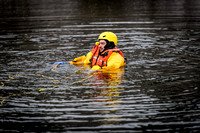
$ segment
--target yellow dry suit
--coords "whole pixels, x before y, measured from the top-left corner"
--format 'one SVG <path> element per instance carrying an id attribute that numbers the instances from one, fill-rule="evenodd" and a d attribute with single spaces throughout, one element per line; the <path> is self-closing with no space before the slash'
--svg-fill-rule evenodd
<path id="1" fill-rule="evenodd" d="M 89 64 L 91 64 L 91 70 L 109 70 L 117 69 L 125 65 L 124 57 L 122 52 L 118 49 L 116 47 L 112 49 L 109 49 L 105 51 L 101 54 L 99 52 L 99 46 L 97 45 L 95 45 L 92 50 L 92 51 L 87 54 L 87 56 L 81 56 L 77 58 L 70 62 L 70 64 L 80 64 L 82 63 L 86 65 Z"/>
<path id="2" fill-rule="evenodd" d="M 114 47 L 106 49 L 103 53 L 100 53 L 99 50 L 99 42 L 96 43 L 96 44 L 90 52 L 85 56 L 83 56 L 76 58 L 72 61 L 70 61 L 70 64 L 81 64 L 83 63 L 84 65 L 91 64 L 91 70 L 99 70 L 104 71 L 104 70 L 108 71 L 110 70 L 112 71 L 121 67 L 125 65 L 124 56 L 122 52 L 118 49 L 116 48 L 117 42 L 117 36 L 112 32 L 106 31 L 108 32 L 104 32 L 99 35 L 98 40 L 106 40 L 111 43 L 113 43 Z"/>

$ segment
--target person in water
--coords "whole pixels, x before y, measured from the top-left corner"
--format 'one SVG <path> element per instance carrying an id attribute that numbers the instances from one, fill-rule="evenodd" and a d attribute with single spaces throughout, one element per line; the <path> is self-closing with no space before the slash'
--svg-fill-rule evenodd
<path id="1" fill-rule="evenodd" d="M 104 32 L 100 34 L 98 38 L 99 42 L 96 42 L 96 44 L 90 52 L 85 56 L 83 56 L 76 58 L 72 61 L 70 61 L 70 64 L 78 64 L 82 63 L 86 65 L 87 64 L 91 64 L 91 69 L 92 71 L 97 70 L 106 70 L 117 69 L 125 65 L 125 62 L 123 53 L 117 48 L 116 49 L 117 41 L 117 36 L 112 32 Z"/>

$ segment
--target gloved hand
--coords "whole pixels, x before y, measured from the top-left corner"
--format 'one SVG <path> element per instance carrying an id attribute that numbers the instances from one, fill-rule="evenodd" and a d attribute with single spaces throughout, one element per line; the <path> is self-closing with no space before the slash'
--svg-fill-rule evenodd
<path id="1" fill-rule="evenodd" d="M 99 46 L 99 42 L 96 42 L 96 43 L 93 48 L 91 52 L 94 54 L 98 49 L 99 48 L 98 44 Z"/>
<path id="2" fill-rule="evenodd" d="M 98 46 L 98 45 L 101 43 L 97 42 L 94 44 Z"/>
<path id="3" fill-rule="evenodd" d="M 93 66 L 90 70 L 91 71 L 96 71 L 101 69 L 101 67 L 97 65 Z"/>

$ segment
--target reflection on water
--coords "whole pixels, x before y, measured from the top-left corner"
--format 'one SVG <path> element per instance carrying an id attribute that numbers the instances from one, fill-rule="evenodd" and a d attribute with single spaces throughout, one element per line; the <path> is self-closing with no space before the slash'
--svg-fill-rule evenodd
<path id="1" fill-rule="evenodd" d="M 55 2 L 46 0 L 39 2 L 31 0 L 27 1 L 22 0 L 18 1 L 11 0 L 9 1 L 0 1 L 0 80 L 1 84 L 0 91 L 1 102 L 3 103 L 0 107 L 0 131 L 5 132 L 54 132 L 81 131 L 88 132 L 92 131 L 111 132 L 196 132 L 200 131 L 200 100 L 199 95 L 200 63 L 200 41 L 199 37 L 200 33 L 199 27 L 200 2 L 197 0 L 190 1 L 186 0 L 174 1 L 176 0 L 166 0 L 162 1 L 154 0 L 144 0 L 140 1 L 132 0 L 109 1 L 89 0 L 80 1 L 76 0 L 60 0 Z M 98 35 L 102 32 L 108 30 L 117 34 L 119 40 L 117 47 L 122 50 L 127 60 L 126 67 L 116 73 L 101 73 L 89 74 L 82 70 L 74 73 L 82 67 L 66 64 L 58 67 L 52 72 L 52 63 L 59 61 L 69 61 L 90 51 L 97 40 Z"/>

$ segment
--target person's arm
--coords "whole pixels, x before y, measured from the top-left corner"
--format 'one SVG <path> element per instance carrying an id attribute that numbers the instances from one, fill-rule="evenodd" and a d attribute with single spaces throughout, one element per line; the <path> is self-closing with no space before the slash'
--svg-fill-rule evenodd
<path id="1" fill-rule="evenodd" d="M 70 61 L 70 64 L 80 64 L 81 63 L 86 64 L 90 64 L 91 63 L 90 60 L 92 58 L 93 54 L 92 52 L 88 52 L 86 56 L 84 55 L 76 58 L 72 61 Z"/>
<path id="2" fill-rule="evenodd" d="M 120 67 L 125 65 L 124 59 L 119 53 L 115 52 L 114 51 L 108 59 L 107 64 L 106 68 L 107 66 L 107 70 L 109 68 L 113 69 L 117 69 L 120 68 Z"/>
<path id="3" fill-rule="evenodd" d="M 82 62 L 85 64 L 90 64 L 92 62 L 90 61 L 93 55 L 93 53 L 91 52 L 89 52 L 86 57 L 84 61 Z"/>
<path id="4" fill-rule="evenodd" d="M 83 63 L 86 58 L 86 56 L 84 55 L 79 57 L 78 57 L 68 63 L 72 64 L 78 64 Z"/>

